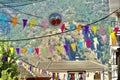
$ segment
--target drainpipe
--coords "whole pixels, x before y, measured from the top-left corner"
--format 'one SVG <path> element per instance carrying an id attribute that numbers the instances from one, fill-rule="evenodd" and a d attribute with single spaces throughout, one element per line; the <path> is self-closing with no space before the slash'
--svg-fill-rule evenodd
<path id="1" fill-rule="evenodd" d="M 118 80 L 120 80 L 120 28 L 119 31 L 117 35 L 118 47 L 119 45 L 118 52 L 118 56 L 117 54 L 118 60 L 117 58 L 118 62 L 117 60 L 118 64 Z M 116 19 L 118 22 L 119 25 L 120 21 L 120 12 L 117 12 L 116 15 L 117 18 Z"/>

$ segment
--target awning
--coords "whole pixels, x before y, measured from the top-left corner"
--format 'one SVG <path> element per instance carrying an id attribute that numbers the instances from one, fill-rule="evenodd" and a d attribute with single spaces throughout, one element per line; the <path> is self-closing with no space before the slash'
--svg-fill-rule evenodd
<path id="1" fill-rule="evenodd" d="M 103 70 L 108 70 L 108 67 L 98 62 L 91 60 L 84 60 L 82 61 L 66 61 L 52 62 L 40 62 L 39 67 L 40 69 L 44 69 L 52 72 L 60 72 L 75 71 L 99 71 L 105 69 Z"/>

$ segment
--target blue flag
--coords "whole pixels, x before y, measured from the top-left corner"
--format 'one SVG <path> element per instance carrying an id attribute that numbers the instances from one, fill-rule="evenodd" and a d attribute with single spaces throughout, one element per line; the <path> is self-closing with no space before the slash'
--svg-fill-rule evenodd
<path id="1" fill-rule="evenodd" d="M 80 48 L 81 50 L 83 46 L 83 42 L 80 42 L 78 43 Z"/>
<path id="2" fill-rule="evenodd" d="M 28 51 L 32 56 L 33 50 L 32 48 L 28 48 Z"/>
<path id="3" fill-rule="evenodd" d="M 72 30 L 76 27 L 72 24 L 70 24 L 70 32 L 72 32 Z"/>
<path id="4" fill-rule="evenodd" d="M 6 16 L 1 16 L 2 26 L 6 25 L 5 24 L 6 19 L 7 20 Z"/>

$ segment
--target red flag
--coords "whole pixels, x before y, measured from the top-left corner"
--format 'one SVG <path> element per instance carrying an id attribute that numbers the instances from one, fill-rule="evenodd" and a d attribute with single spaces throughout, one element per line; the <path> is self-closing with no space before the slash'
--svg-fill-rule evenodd
<path id="1" fill-rule="evenodd" d="M 39 48 L 35 48 L 35 52 L 37 56 L 39 53 Z"/>
<path id="2" fill-rule="evenodd" d="M 61 29 L 62 32 L 64 32 L 65 26 L 65 24 L 62 24 Z"/>

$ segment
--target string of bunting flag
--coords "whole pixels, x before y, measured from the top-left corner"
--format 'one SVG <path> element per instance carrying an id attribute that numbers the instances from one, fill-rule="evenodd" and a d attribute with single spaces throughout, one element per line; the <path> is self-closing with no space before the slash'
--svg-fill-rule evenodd
<path id="1" fill-rule="evenodd" d="M 103 20 L 107 18 L 114 13 L 120 9 L 120 8 L 116 10 L 110 14 L 106 16 L 105 17 L 91 23 L 84 26 L 82 25 L 78 25 L 77 27 L 73 24 L 70 24 L 70 30 L 65 30 L 65 25 L 64 23 L 61 27 L 61 32 L 59 33 L 52 34 L 43 36 L 30 38 L 24 39 L 8 40 L 0 40 L 2 42 L 16 41 L 23 41 L 28 40 L 37 39 L 41 38 L 54 36 L 57 35 L 64 33 L 66 33 L 70 31 L 75 31 L 77 28 L 78 30 L 79 31 L 84 27 L 86 34 L 88 31 L 90 26 L 88 25 L 91 25 Z M 17 22 L 17 18 L 12 18 L 12 21 L 10 22 L 13 22 L 13 26 L 16 26 Z M 3 19 L 1 19 L 2 21 L 2 25 L 4 25 L 6 20 L 8 19 L 4 16 L 0 17 Z M 23 27 L 24 29 L 27 24 L 28 20 L 27 19 L 23 19 Z M 31 28 L 34 24 L 35 25 L 36 20 L 35 22 L 35 20 L 31 20 L 30 22 L 30 26 Z M 43 22 L 42 26 L 45 28 L 46 28 L 46 22 Z M 94 27 L 94 30 L 97 31 L 95 29 L 97 28 Z M 95 33 L 95 32 L 94 32 L 94 33 Z"/>
<path id="2" fill-rule="evenodd" d="M 50 72 L 47 70 L 43 69 L 39 69 L 39 68 L 29 64 L 23 61 L 19 60 L 16 61 L 19 66 L 23 66 L 27 71 L 32 71 L 30 72 L 36 73 L 42 75 L 40 74 L 48 76 L 52 76 L 52 72 Z"/>

